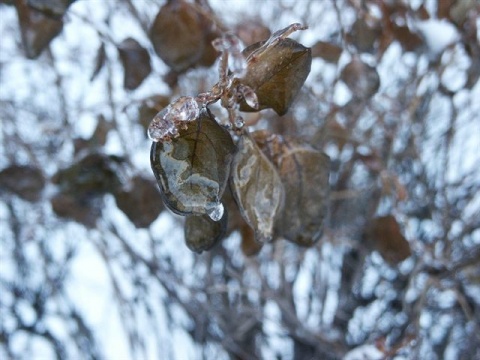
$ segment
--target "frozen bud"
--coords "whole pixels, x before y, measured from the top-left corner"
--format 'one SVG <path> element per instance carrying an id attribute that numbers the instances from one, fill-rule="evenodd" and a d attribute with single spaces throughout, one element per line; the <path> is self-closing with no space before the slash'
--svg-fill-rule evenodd
<path id="1" fill-rule="evenodd" d="M 147 132 L 149 137 L 152 141 L 157 142 L 161 141 L 172 136 L 177 136 L 178 131 L 174 123 L 171 118 L 167 116 L 170 109 L 170 105 L 157 114 L 153 119 L 150 124 Z"/>
<path id="2" fill-rule="evenodd" d="M 169 118 L 173 121 L 186 121 L 188 122 L 196 120 L 199 116 L 200 112 L 199 106 L 197 102 L 193 97 L 184 96 L 179 98 L 170 104 L 168 114 L 165 116 Z"/>

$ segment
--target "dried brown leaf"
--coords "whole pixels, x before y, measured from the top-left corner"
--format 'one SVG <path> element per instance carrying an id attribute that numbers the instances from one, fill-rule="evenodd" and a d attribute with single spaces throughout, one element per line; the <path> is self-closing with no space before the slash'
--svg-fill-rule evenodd
<path id="1" fill-rule="evenodd" d="M 124 212 L 125 214 L 137 228 L 144 228 L 149 226 L 159 215 L 163 209 L 162 199 L 154 183 L 147 179 L 137 176 L 132 179 L 132 186 L 127 189 L 122 190 L 114 194 L 118 208 Z"/>
<path id="2" fill-rule="evenodd" d="M 45 179 L 42 173 L 38 168 L 32 166 L 12 165 L 0 171 L 0 188 L 2 192 L 5 191 L 11 192 L 28 201 L 33 202 L 38 201 L 45 186 Z"/>
<path id="3" fill-rule="evenodd" d="M 312 57 L 320 57 L 327 62 L 335 64 L 337 63 L 343 51 L 341 47 L 336 45 L 329 42 L 322 41 L 318 41 L 312 48 Z"/>
<path id="4" fill-rule="evenodd" d="M 355 57 L 351 62 L 344 67 L 341 73 L 341 78 L 351 91 L 354 98 L 361 99 L 367 99 L 373 96 L 378 91 L 380 84 L 380 78 L 376 69 Z"/>
<path id="5" fill-rule="evenodd" d="M 137 88 L 150 73 L 151 71 L 150 57 L 148 51 L 143 47 L 133 38 L 128 38 L 119 43 L 118 49 L 121 61 L 124 68 L 124 87 L 129 90 L 133 90 Z"/>
<path id="6" fill-rule="evenodd" d="M 32 59 L 37 58 L 41 53 L 49 44 L 61 31 L 63 27 L 63 20 L 47 16 L 42 12 L 28 6 L 26 0 L 17 0 L 16 5 L 23 44 L 27 58 Z"/>
<path id="7" fill-rule="evenodd" d="M 379 251 L 379 252 L 386 261 L 393 265 L 397 264 L 409 257 L 411 253 L 410 245 L 403 235 L 396 219 L 393 215 L 388 215 L 386 216 L 378 217 L 372 220 L 368 234 L 370 240 L 375 250 Z"/>

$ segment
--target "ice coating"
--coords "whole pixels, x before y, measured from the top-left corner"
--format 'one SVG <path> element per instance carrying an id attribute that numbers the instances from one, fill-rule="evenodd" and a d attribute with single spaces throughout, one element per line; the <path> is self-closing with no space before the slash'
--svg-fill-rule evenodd
<path id="1" fill-rule="evenodd" d="M 158 142 L 168 137 L 177 135 L 178 131 L 173 121 L 167 115 L 169 106 L 161 111 L 154 117 L 149 126 L 147 132 L 148 136 L 153 142 Z"/>
<path id="2" fill-rule="evenodd" d="M 193 121 L 199 117 L 200 109 L 196 100 L 192 97 L 186 96 L 182 96 L 169 105 L 169 109 L 166 116 L 170 118 L 174 121 Z"/>
<path id="3" fill-rule="evenodd" d="M 194 97 L 183 96 L 179 98 L 158 113 L 152 120 L 148 128 L 147 134 L 152 141 L 157 142 L 174 137 L 178 134 L 177 123 L 180 122 L 188 122 L 196 120 L 200 114 L 200 109 L 198 104 Z"/>
<path id="4" fill-rule="evenodd" d="M 232 73 L 237 77 L 242 77 L 246 75 L 247 67 L 247 63 L 246 59 L 242 53 L 243 45 L 241 41 L 237 36 L 232 33 L 225 33 L 222 37 L 215 39 L 212 43 L 215 49 L 223 53 L 228 54 L 228 66 Z"/>

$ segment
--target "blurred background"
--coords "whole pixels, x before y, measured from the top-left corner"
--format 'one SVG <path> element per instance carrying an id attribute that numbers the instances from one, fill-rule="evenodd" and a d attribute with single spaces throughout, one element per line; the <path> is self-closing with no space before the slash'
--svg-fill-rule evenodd
<path id="1" fill-rule="evenodd" d="M 344 0 L 258 1 L 208 0 L 191 1 L 131 0 L 0 0 L 0 359 L 480 359 L 480 324 L 480 6 L 476 0 Z M 310 28 L 290 36 L 312 50 L 313 62 L 309 77 L 288 113 L 280 117 L 270 110 L 244 115 L 255 127 L 297 139 L 327 153 L 331 159 L 329 211 L 319 243 L 306 248 L 280 238 L 260 248 L 247 229 L 232 228 L 228 237 L 207 253 L 195 254 L 184 245 L 183 219 L 164 209 L 149 161 L 150 142 L 145 130 L 153 116 L 176 97 L 208 91 L 218 79 L 218 56 L 209 43 L 227 30 L 235 32 L 246 46 L 265 39 L 275 31 L 298 21 Z M 227 116 L 216 106 L 211 108 L 220 119 Z"/>

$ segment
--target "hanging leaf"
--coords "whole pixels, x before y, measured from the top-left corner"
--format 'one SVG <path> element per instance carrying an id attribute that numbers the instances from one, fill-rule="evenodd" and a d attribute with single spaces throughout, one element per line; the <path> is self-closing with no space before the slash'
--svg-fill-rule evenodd
<path id="1" fill-rule="evenodd" d="M 228 219 L 227 212 L 225 211 L 222 217 L 219 221 L 214 221 L 207 215 L 197 215 L 199 216 L 191 215 L 186 217 L 184 229 L 185 240 L 188 248 L 192 251 L 198 253 L 209 250 L 221 240 L 225 236 Z"/>
<path id="2" fill-rule="evenodd" d="M 375 68 L 366 64 L 359 59 L 355 57 L 351 62 L 344 67 L 341 74 L 341 78 L 351 91 L 354 98 L 361 99 L 367 99 L 373 96 L 378 91 L 380 84 L 380 78 Z"/>
<path id="3" fill-rule="evenodd" d="M 133 90 L 137 88 L 150 73 L 151 71 L 150 57 L 148 51 L 143 47 L 133 38 L 127 38 L 120 43 L 118 47 L 120 58 L 124 68 L 124 87 L 129 90 Z"/>
<path id="4" fill-rule="evenodd" d="M 281 115 L 285 114 L 295 98 L 306 79 L 310 71 L 311 65 L 311 49 L 305 47 L 292 39 L 280 37 L 277 32 L 267 41 L 263 43 L 258 43 L 246 48 L 243 55 L 247 56 L 247 73 L 243 78 L 236 80 L 241 84 L 250 87 L 257 95 L 259 101 L 260 109 L 271 108 Z M 240 110 L 245 111 L 259 111 L 250 107 L 243 101 L 240 105 Z"/>
<path id="5" fill-rule="evenodd" d="M 411 255 L 411 250 L 408 242 L 403 235 L 397 221 L 393 215 L 388 215 L 386 216 L 378 217 L 372 220 L 368 232 L 368 241 L 372 244 L 374 249 L 380 252 L 383 258 L 392 265 L 396 265 L 407 258 Z"/>
<path id="6" fill-rule="evenodd" d="M 161 8 L 154 21 L 150 31 L 150 37 L 155 50 L 159 57 L 173 70 L 178 73 L 182 72 L 197 65 L 211 66 L 215 60 L 217 55 L 210 42 L 218 36 L 214 26 L 209 18 L 208 18 L 198 9 L 196 5 L 182 0 L 174 0 L 168 2 Z"/>
<path id="7" fill-rule="evenodd" d="M 54 38 L 61 32 L 63 25 L 63 20 L 47 16 L 41 11 L 34 9 L 27 5 L 26 0 L 17 0 L 16 6 L 19 19 L 22 41 L 27 58 L 32 59 L 37 58 L 44 49 L 49 45 L 50 41 Z"/>
<path id="8" fill-rule="evenodd" d="M 151 150 L 151 167 L 160 187 L 163 200 L 168 208 L 180 215 L 196 214 L 200 215 L 208 213 L 215 218 L 219 216 L 218 212 L 223 208 L 220 201 L 226 186 L 235 149 L 235 146 L 228 131 L 219 125 L 208 110 L 203 110 L 198 120 L 184 123 L 184 127 L 179 129 L 178 136 L 168 141 L 153 142 Z"/>
<path id="9" fill-rule="evenodd" d="M 232 166 L 231 185 L 233 193 L 242 215 L 247 223 L 252 227 L 255 233 L 255 239 L 259 242 L 264 243 L 272 239 L 275 221 L 280 213 L 282 209 L 284 197 L 284 189 L 279 174 L 269 159 L 264 155 L 247 132 L 240 137 L 238 147 L 238 151 L 235 155 Z"/>
<path id="10" fill-rule="evenodd" d="M 11 192 L 28 201 L 33 202 L 39 200 L 42 191 L 45 186 L 45 179 L 42 173 L 39 169 L 32 166 L 12 165 L 0 171 L 0 192 L 6 191 Z"/>
<path id="11" fill-rule="evenodd" d="M 330 162 L 328 156 L 321 152 L 302 142 L 289 139 L 263 131 L 258 131 L 252 134 L 257 143 L 267 156 L 275 165 L 281 178 L 285 191 L 285 201 L 283 210 L 276 224 L 276 233 L 281 236 L 300 245 L 310 246 L 319 240 L 323 232 L 324 220 L 327 214 L 329 198 L 329 174 Z"/>
<path id="12" fill-rule="evenodd" d="M 132 185 L 129 189 L 120 191 L 114 194 L 118 208 L 124 212 L 125 214 L 137 228 L 144 228 L 149 226 L 159 215 L 163 209 L 162 199 L 154 183 L 137 175 L 132 181 Z"/>
<path id="13" fill-rule="evenodd" d="M 86 156 L 66 169 L 62 169 L 57 172 L 52 179 L 55 184 L 59 185 L 61 192 L 71 194 L 75 194 L 76 197 L 83 198 L 88 198 L 94 196 L 100 196 L 108 192 L 112 193 L 118 190 L 121 185 L 120 179 L 117 173 L 119 172 L 119 165 L 123 159 L 113 156 L 109 156 L 99 153 L 93 153 Z"/>

